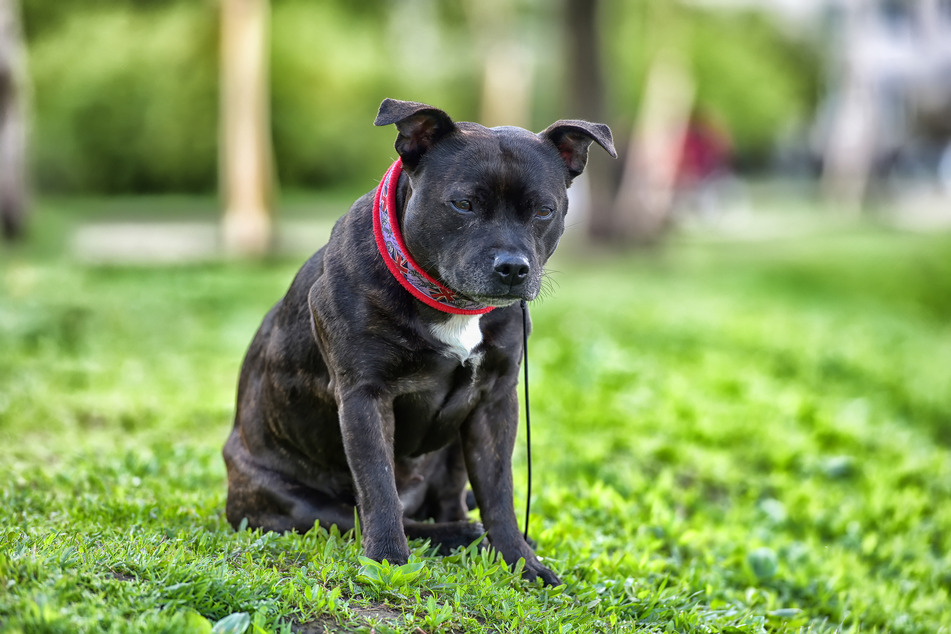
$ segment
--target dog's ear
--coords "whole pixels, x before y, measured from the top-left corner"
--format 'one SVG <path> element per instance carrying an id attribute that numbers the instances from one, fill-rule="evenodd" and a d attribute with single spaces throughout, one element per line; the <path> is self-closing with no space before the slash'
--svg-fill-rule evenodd
<path id="1" fill-rule="evenodd" d="M 395 123 L 399 133 L 395 146 L 404 166 L 410 170 L 415 169 L 423 155 L 440 139 L 455 129 L 455 125 L 447 114 L 441 110 L 422 103 L 396 100 L 387 98 L 381 104 L 374 125 L 381 126 Z"/>
<path id="2" fill-rule="evenodd" d="M 559 152 L 568 170 L 568 183 L 581 174 L 586 164 L 588 155 L 588 149 L 592 142 L 596 142 L 614 158 L 618 158 L 613 143 L 613 137 L 610 129 L 606 124 L 594 123 L 581 120 L 559 120 L 537 135 L 544 141 L 552 143 Z"/>

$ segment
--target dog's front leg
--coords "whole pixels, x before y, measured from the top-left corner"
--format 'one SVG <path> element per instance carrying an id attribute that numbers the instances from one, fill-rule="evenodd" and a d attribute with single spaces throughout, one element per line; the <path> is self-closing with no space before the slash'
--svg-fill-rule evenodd
<path id="1" fill-rule="evenodd" d="M 511 387 L 503 396 L 480 407 L 469 419 L 463 429 L 463 445 L 468 473 L 490 544 L 501 553 L 507 563 L 513 564 L 523 557 L 525 561 L 524 576 L 530 580 L 541 577 L 545 584 L 556 586 L 562 583 L 554 573 L 541 564 L 519 530 L 514 510 L 512 469 L 511 462 L 518 425 L 518 402 L 515 386 Z"/>
<path id="2" fill-rule="evenodd" d="M 386 561 L 400 566 L 408 562 L 409 551 L 402 520 L 402 508 L 395 483 L 393 445 L 394 419 L 391 402 L 368 388 L 350 390 L 339 398 L 340 423 L 347 460 L 354 480 L 361 525 L 363 547 L 365 555 L 377 561 Z"/>

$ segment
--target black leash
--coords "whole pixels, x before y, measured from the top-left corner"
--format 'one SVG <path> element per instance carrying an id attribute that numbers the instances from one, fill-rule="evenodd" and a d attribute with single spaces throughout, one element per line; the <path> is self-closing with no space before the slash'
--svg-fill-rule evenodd
<path id="1" fill-rule="evenodd" d="M 527 483 L 526 506 L 523 537 L 527 542 L 528 538 L 530 503 L 532 481 L 531 448 L 530 415 L 529 390 L 528 345 L 529 312 L 526 300 L 521 300 L 523 332 L 523 358 L 524 388 L 526 432 L 527 466 Z"/>

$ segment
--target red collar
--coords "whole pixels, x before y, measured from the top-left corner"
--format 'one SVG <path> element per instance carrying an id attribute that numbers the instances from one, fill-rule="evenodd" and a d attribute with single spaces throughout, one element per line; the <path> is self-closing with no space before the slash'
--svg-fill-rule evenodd
<path id="1" fill-rule="evenodd" d="M 390 167 L 377 189 L 373 209 L 373 223 L 374 233 L 379 251 L 388 268 L 399 283 L 417 299 L 440 311 L 453 314 L 476 315 L 488 313 L 494 308 L 468 298 L 448 288 L 425 273 L 413 259 L 407 250 L 400 231 L 396 211 L 396 199 L 397 185 L 402 169 L 401 162 L 398 158 Z"/>

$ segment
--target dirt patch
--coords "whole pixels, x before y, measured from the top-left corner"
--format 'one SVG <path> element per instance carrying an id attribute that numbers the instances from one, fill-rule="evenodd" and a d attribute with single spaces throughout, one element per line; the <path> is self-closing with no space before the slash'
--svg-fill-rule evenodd
<path id="1" fill-rule="evenodd" d="M 403 625 L 403 613 L 395 609 L 384 605 L 366 606 L 357 606 L 351 605 L 351 609 L 361 622 L 361 625 L 367 625 L 371 619 L 375 622 L 382 622 L 396 629 Z M 318 619 L 304 623 L 294 623 L 290 629 L 297 634 L 335 634 L 351 632 L 350 628 L 339 625 L 334 619 L 329 617 Z"/>

